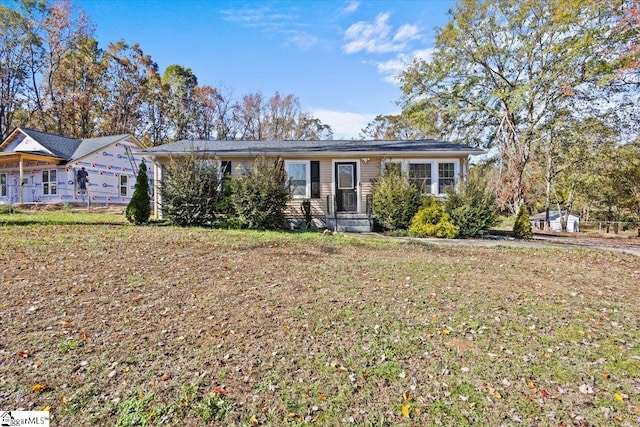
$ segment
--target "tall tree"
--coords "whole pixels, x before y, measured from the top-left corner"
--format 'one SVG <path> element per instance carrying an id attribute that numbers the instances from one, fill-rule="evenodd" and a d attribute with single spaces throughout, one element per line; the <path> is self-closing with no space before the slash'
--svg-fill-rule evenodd
<path id="1" fill-rule="evenodd" d="M 264 111 L 266 108 L 261 91 L 255 93 L 243 96 L 236 111 L 236 115 L 235 119 L 238 123 L 239 135 L 239 139 L 244 140 L 262 140 L 267 139 L 264 127 Z"/>
<path id="2" fill-rule="evenodd" d="M 111 43 L 103 58 L 105 70 L 105 91 L 103 95 L 103 112 L 100 122 L 100 133 L 105 134 L 113 134 L 132 133 L 138 137 L 142 137 L 147 126 L 144 112 L 149 103 L 153 102 L 151 95 L 155 81 L 159 81 L 158 67 L 151 57 L 143 52 L 138 44 L 129 45 L 123 41 Z"/>
<path id="3" fill-rule="evenodd" d="M 603 151 L 599 161 L 595 165 L 589 176 L 584 178 L 587 180 L 590 199 L 601 212 L 606 220 L 621 220 L 625 218 L 632 218 L 636 223 L 638 235 L 640 238 L 640 141 L 617 146 L 611 146 L 607 151 Z"/>
<path id="4" fill-rule="evenodd" d="M 428 136 L 409 121 L 406 115 L 377 115 L 360 133 L 361 138 L 365 139 L 384 140 L 409 140 L 422 139 Z"/>
<path id="5" fill-rule="evenodd" d="M 94 26 L 84 12 L 74 7 L 70 0 L 59 0 L 46 11 L 44 18 L 40 25 L 40 36 L 45 48 L 44 60 L 41 67 L 38 71 L 42 76 L 40 96 L 37 102 L 39 117 L 38 123 L 43 130 L 64 134 L 67 120 L 74 115 L 74 111 L 76 107 L 74 97 L 78 95 L 67 75 L 66 67 L 75 59 L 80 59 L 84 56 L 79 50 L 83 42 L 92 39 Z M 88 59 L 93 62 L 93 57 Z"/>
<path id="6" fill-rule="evenodd" d="M 162 79 L 156 71 L 148 74 L 148 81 L 145 90 L 145 97 L 146 101 L 143 105 L 142 112 L 144 128 L 140 137 L 143 143 L 147 145 L 154 146 L 160 145 L 169 141 L 172 133 L 171 129 L 170 110 L 171 106 L 170 101 L 170 96 L 168 87 L 162 83 Z"/>
<path id="7" fill-rule="evenodd" d="M 19 109 L 25 108 L 24 103 L 29 78 L 28 67 L 30 50 L 33 39 L 28 20 L 19 12 L 0 5 L 0 139 L 4 139 L 16 125 L 15 116 Z"/>
<path id="8" fill-rule="evenodd" d="M 168 66 L 163 75 L 161 82 L 169 88 L 169 100 L 170 112 L 169 119 L 172 123 L 174 132 L 173 138 L 178 140 L 187 138 L 189 135 L 189 112 L 191 108 L 193 91 L 198 83 L 197 78 L 190 68 L 175 64 Z"/>
<path id="9" fill-rule="evenodd" d="M 551 0 L 543 2 L 536 0 L 462 0 L 452 13 L 451 20 L 437 34 L 434 54 L 430 60 L 416 60 L 401 76 L 406 111 L 422 110 L 427 117 L 433 117 L 441 133 L 454 140 L 480 146 L 498 148 L 500 180 L 494 191 L 501 206 L 515 214 L 532 186 L 534 177 L 530 170 L 537 146 L 552 135 L 548 130 L 567 112 L 571 121 L 601 116 L 608 106 L 599 101 L 612 87 L 599 84 L 617 73 L 623 39 L 613 30 L 613 20 L 620 2 L 604 2 L 597 0 Z M 594 108 L 581 108 L 590 103 Z"/>
<path id="10" fill-rule="evenodd" d="M 331 137 L 332 133 L 330 126 L 323 123 L 318 119 L 301 109 L 299 98 L 291 94 L 282 97 L 278 91 L 266 101 L 260 91 L 252 94 L 244 96 L 235 110 L 235 118 L 239 139 L 246 140 L 314 140 Z"/>
<path id="11" fill-rule="evenodd" d="M 95 137 L 97 122 L 101 120 L 103 111 L 103 101 L 106 92 L 103 85 L 104 69 L 102 61 L 102 50 L 98 48 L 98 42 L 92 38 L 80 38 L 75 47 L 61 58 L 60 65 L 56 78 L 52 80 L 53 87 L 52 92 L 57 94 L 57 101 L 52 110 L 56 125 L 56 131 L 64 135 L 82 138 Z"/>
<path id="12" fill-rule="evenodd" d="M 213 139 L 216 133 L 216 122 L 218 115 L 216 111 L 222 97 L 215 88 L 208 86 L 196 86 L 193 90 L 191 114 L 191 125 L 194 138 L 204 140 L 208 140 Z"/>

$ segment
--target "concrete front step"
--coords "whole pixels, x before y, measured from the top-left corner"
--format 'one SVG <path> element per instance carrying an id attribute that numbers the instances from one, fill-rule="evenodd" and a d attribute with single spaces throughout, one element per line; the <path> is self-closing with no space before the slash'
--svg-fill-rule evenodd
<path id="1" fill-rule="evenodd" d="M 328 229 L 340 232 L 368 232 L 372 231 L 373 227 L 372 221 L 370 221 L 368 216 L 363 214 L 338 214 L 337 221 L 337 228 L 335 222 L 336 218 L 332 215 L 328 215 L 326 218 L 326 224 Z"/>

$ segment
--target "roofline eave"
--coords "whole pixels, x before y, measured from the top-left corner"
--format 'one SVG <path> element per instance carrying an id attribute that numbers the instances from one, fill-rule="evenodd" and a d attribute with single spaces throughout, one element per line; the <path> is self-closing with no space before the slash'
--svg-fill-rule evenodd
<path id="1" fill-rule="evenodd" d="M 245 157 L 268 156 L 291 157 L 363 157 L 367 156 L 384 157 L 423 157 L 427 156 L 450 157 L 457 157 L 473 155 L 481 155 L 487 153 L 483 150 L 475 150 L 453 151 L 445 150 L 423 151 L 342 151 L 338 152 L 334 151 L 322 151 L 318 152 L 310 151 L 301 152 L 297 151 L 276 152 L 264 151 L 248 151 L 226 152 L 203 150 L 197 150 L 193 151 L 156 151 L 144 152 L 142 153 L 156 157 L 185 157 L 191 155 L 201 155 L 209 157 Z"/>
<path id="2" fill-rule="evenodd" d="M 21 158 L 24 161 L 43 161 L 49 163 L 63 165 L 69 162 L 67 159 L 55 156 L 51 156 L 39 154 L 24 152 L 18 152 L 12 152 L 0 153 L 0 164 L 6 164 L 10 163 L 19 162 Z"/>

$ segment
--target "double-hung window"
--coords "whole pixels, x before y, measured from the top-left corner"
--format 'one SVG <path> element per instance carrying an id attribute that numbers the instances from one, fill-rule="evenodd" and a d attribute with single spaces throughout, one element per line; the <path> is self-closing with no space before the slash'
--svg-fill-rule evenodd
<path id="1" fill-rule="evenodd" d="M 443 194 L 447 189 L 455 184 L 455 164 L 452 162 L 444 162 L 438 164 L 438 193 Z"/>
<path id="2" fill-rule="evenodd" d="M 43 195 L 57 195 L 57 172 L 54 168 L 53 170 L 43 170 L 42 175 Z"/>
<path id="3" fill-rule="evenodd" d="M 431 193 L 432 176 L 431 173 L 431 163 L 408 163 L 408 175 L 410 182 L 412 182 L 420 192 L 420 193 L 425 194 Z"/>
<path id="4" fill-rule="evenodd" d="M 400 173 L 408 177 L 409 181 L 415 185 L 422 194 L 428 194 L 432 193 L 437 196 L 443 196 L 449 187 L 455 186 L 457 169 L 456 162 L 446 159 L 438 159 L 434 160 L 422 159 L 395 159 L 382 162 L 382 174 L 387 175 L 391 173 Z"/>
<path id="5" fill-rule="evenodd" d="M 288 179 L 289 187 L 290 192 L 293 198 L 310 198 L 311 194 L 311 170 L 309 161 L 285 161 L 285 167 Z"/>
<path id="6" fill-rule="evenodd" d="M 125 198 L 128 194 L 128 176 L 123 174 L 121 174 L 119 178 L 119 182 L 120 196 Z"/>
<path id="7" fill-rule="evenodd" d="M 8 193 L 7 188 L 7 175 L 3 173 L 4 174 L 0 174 L 0 197 L 6 197 Z"/>

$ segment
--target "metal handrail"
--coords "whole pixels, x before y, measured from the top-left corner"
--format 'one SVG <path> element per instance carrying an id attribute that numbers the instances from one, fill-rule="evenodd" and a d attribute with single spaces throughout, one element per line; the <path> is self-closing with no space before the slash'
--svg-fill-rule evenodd
<path id="1" fill-rule="evenodd" d="M 334 232 L 337 232 L 338 226 L 337 203 L 337 199 L 336 195 L 327 195 L 326 197 L 327 211 L 327 217 L 329 217 L 332 213 L 334 217 Z"/>
<path id="2" fill-rule="evenodd" d="M 365 205 L 366 212 L 369 222 L 371 229 L 373 229 L 373 225 L 372 204 L 372 194 L 367 194 L 365 199 L 366 207 Z"/>

